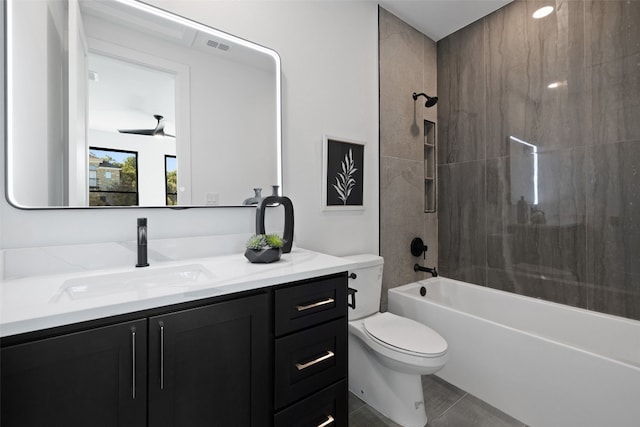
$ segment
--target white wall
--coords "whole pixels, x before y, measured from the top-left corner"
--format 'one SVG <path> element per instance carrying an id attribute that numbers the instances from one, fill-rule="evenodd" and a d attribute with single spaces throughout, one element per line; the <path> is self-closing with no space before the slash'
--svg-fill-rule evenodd
<path id="1" fill-rule="evenodd" d="M 26 145 L 17 144 L 13 152 L 16 158 L 30 158 L 30 168 L 21 167 L 14 169 L 13 175 L 23 188 L 27 189 L 28 197 L 20 199 L 20 203 L 27 205 L 59 204 L 63 203 L 63 168 L 64 156 L 63 136 L 65 132 L 61 112 L 66 110 L 63 92 L 67 88 L 59 86 L 65 65 L 63 31 L 66 12 L 62 3 L 51 1 L 19 2 L 13 7 L 15 49 L 13 57 L 20 57 L 26 68 L 36 70 L 44 68 L 52 72 L 29 75 L 14 73 L 13 80 L 16 87 L 24 88 L 25 94 L 15 94 L 14 101 L 10 107 L 15 119 L 22 126 L 17 126 L 14 134 L 16 139 L 27 139 L 35 143 Z M 57 56 L 46 54 L 49 52 L 58 52 Z M 32 46 L 36 49 L 25 49 L 25 46 Z"/>
<path id="2" fill-rule="evenodd" d="M 377 62 L 377 3 L 360 1 L 257 1 L 151 0 L 152 4 L 275 49 L 282 57 L 283 85 L 284 191 L 293 201 L 296 215 L 295 241 L 299 246 L 337 255 L 362 252 L 378 252 L 378 85 Z M 2 200 L 0 206 L 1 248 L 127 240 L 135 239 L 135 217 L 145 216 L 149 218 L 149 239 L 210 234 L 244 233 L 253 231 L 255 218 L 253 208 L 208 208 L 181 210 L 159 209 L 123 209 L 27 211 L 15 209 Z M 366 142 L 365 163 L 365 211 L 323 212 L 321 206 L 322 137 L 324 133 Z"/>

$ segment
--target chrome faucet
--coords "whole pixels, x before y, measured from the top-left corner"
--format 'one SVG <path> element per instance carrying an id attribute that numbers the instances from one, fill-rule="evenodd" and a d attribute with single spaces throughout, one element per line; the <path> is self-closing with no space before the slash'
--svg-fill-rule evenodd
<path id="1" fill-rule="evenodd" d="M 147 258 L 147 218 L 137 218 L 137 255 L 138 261 L 135 267 L 145 267 L 149 265 Z"/>

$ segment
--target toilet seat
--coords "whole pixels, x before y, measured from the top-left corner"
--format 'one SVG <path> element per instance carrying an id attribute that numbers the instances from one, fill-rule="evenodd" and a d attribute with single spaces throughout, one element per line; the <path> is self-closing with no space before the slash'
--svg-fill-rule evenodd
<path id="1" fill-rule="evenodd" d="M 439 334 L 427 326 L 413 320 L 386 312 L 377 314 L 365 319 L 363 323 L 364 331 L 373 339 L 382 345 L 393 350 L 407 354 L 425 357 L 436 357 L 441 356 L 447 352 L 447 343 Z"/>

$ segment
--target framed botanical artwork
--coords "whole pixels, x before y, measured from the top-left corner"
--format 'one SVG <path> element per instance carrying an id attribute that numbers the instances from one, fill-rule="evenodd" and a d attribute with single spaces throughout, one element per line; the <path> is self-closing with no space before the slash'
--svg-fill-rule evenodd
<path id="1" fill-rule="evenodd" d="M 353 210 L 364 209 L 363 191 L 364 165 L 364 143 L 342 138 L 337 138 L 325 135 L 323 141 L 323 162 L 322 205 L 325 210 Z"/>

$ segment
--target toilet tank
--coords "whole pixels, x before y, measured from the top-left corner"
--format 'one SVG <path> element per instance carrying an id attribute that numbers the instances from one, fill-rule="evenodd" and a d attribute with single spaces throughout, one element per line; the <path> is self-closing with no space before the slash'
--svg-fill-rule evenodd
<path id="1" fill-rule="evenodd" d="M 370 254 L 361 254 L 343 257 L 354 263 L 349 269 L 349 274 L 348 287 L 358 290 L 355 294 L 356 308 L 348 307 L 348 319 L 353 320 L 370 315 L 379 311 L 382 284 L 383 258 L 379 256 Z M 350 303 L 353 297 L 349 297 Z M 355 278 L 351 277 L 355 274 Z"/>

